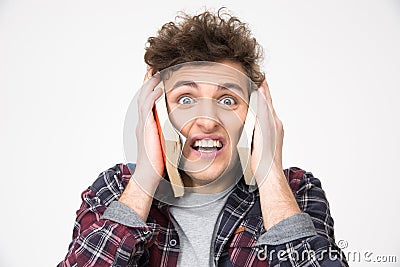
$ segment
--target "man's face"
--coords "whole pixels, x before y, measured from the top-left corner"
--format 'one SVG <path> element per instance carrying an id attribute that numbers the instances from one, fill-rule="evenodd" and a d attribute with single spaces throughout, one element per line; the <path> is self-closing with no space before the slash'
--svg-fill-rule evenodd
<path id="1" fill-rule="evenodd" d="M 241 134 L 248 109 L 249 89 L 249 80 L 240 64 L 232 61 L 224 61 L 220 64 L 199 66 L 193 65 L 185 66 L 175 71 L 164 81 L 169 115 L 172 123 L 187 139 L 182 151 L 182 157 L 180 166 L 190 178 L 192 186 L 198 186 L 205 185 L 217 179 L 231 175 L 238 170 L 239 161 L 236 151 L 236 146 Z"/>

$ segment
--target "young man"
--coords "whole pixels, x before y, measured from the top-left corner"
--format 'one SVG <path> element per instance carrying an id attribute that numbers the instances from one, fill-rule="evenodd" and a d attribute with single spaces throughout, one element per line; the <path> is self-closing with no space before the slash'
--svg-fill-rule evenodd
<path id="1" fill-rule="evenodd" d="M 246 25 L 235 17 L 225 14 L 221 10 L 216 14 L 207 12 L 194 16 L 184 15 L 176 21 L 165 24 L 155 37 L 149 38 L 145 56 L 149 69 L 138 100 L 139 120 L 136 132 L 138 151 L 136 164 L 119 164 L 101 173 L 93 185 L 82 193 L 82 205 L 78 211 L 71 244 L 68 253 L 59 266 L 336 266 L 348 266 L 343 254 L 335 243 L 332 217 L 329 211 L 329 205 L 319 180 L 310 173 L 296 167 L 283 170 L 282 163 L 283 127 L 273 108 L 268 86 L 258 65 L 262 52 Z M 166 179 L 165 166 L 159 132 L 153 112 L 153 106 L 164 90 L 156 88 L 161 79 L 167 88 L 166 99 L 171 120 L 186 140 L 182 148 L 182 161 L 179 165 L 181 177 L 185 188 L 185 194 L 172 203 L 153 197 L 162 181 Z M 249 108 L 249 100 L 252 89 L 247 90 L 247 78 L 256 85 L 256 91 L 258 95 L 257 120 L 254 130 L 253 147 L 250 160 L 251 172 L 258 186 L 254 191 L 244 180 L 236 148 Z M 196 65 L 189 62 L 208 62 L 203 65 Z M 271 134 L 271 122 L 275 132 Z"/>

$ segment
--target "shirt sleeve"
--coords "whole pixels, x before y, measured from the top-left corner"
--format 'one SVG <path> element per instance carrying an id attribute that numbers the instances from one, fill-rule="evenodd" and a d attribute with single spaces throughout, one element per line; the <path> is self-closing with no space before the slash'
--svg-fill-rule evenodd
<path id="1" fill-rule="evenodd" d="M 257 242 L 258 245 L 278 245 L 296 240 L 302 238 L 310 236 L 317 235 L 314 225 L 311 218 L 309 214 L 302 212 L 304 213 L 296 214 L 281 221 L 269 229 L 268 231 L 261 235 Z"/>
<path id="2" fill-rule="evenodd" d="M 78 210 L 73 232 L 73 239 L 69 246 L 68 252 L 64 260 L 58 264 L 59 267 L 76 266 L 128 266 L 138 266 L 140 259 L 144 252 L 146 245 L 153 240 L 158 233 L 158 227 L 154 224 L 141 222 L 129 221 L 127 219 L 132 211 L 124 209 L 130 209 L 121 203 L 117 202 L 124 188 L 121 178 L 121 173 L 117 164 L 116 166 L 100 174 L 92 186 L 91 186 L 81 194 L 82 202 L 80 209 Z"/>
<path id="3" fill-rule="evenodd" d="M 334 233 L 334 222 L 330 214 L 329 203 L 323 190 L 319 179 L 314 177 L 312 173 L 306 172 L 303 177 L 295 196 L 302 213 L 294 215 L 281 221 L 259 237 L 257 244 L 262 246 L 271 266 L 348 266 L 344 253 L 340 249 L 335 242 Z"/>
<path id="4" fill-rule="evenodd" d="M 146 223 L 142 220 L 138 214 L 123 203 L 121 202 L 115 201 L 110 204 L 110 205 L 103 214 L 102 219 L 108 219 L 130 227 L 147 227 Z"/>

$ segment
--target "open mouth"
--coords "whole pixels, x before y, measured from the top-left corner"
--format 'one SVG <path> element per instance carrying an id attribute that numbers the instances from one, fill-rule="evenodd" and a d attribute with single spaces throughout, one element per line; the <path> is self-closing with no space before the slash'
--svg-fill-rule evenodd
<path id="1" fill-rule="evenodd" d="M 195 150 L 201 152 L 209 153 L 216 152 L 222 149 L 223 145 L 223 144 L 220 140 L 216 139 L 205 138 L 203 139 L 202 139 L 194 141 L 191 147 Z"/>

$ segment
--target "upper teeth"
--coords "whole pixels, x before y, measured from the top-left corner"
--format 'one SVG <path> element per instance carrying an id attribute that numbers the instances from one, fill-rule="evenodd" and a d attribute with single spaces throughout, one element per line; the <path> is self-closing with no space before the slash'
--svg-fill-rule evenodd
<path id="1" fill-rule="evenodd" d="M 205 139 L 201 139 L 203 140 L 199 140 L 195 141 L 194 146 L 195 147 L 222 147 L 222 145 L 220 141 L 219 140 Z"/>

